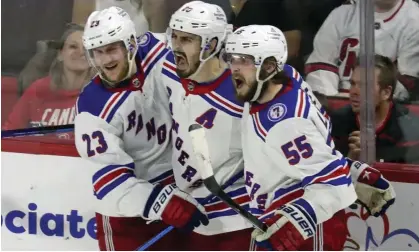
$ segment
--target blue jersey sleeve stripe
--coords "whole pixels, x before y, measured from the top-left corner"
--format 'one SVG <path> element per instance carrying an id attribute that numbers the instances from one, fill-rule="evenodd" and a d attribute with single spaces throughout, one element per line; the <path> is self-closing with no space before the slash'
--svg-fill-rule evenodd
<path id="1" fill-rule="evenodd" d="M 229 98 L 227 98 L 220 94 L 214 91 L 204 94 L 209 98 L 215 102 L 219 104 L 223 107 L 235 113 L 242 114 L 243 114 L 243 105 L 236 104 L 238 103 L 236 102 L 230 101 Z M 230 83 L 229 83 L 229 84 L 233 85 Z"/>
<path id="2" fill-rule="evenodd" d="M 274 196 L 273 200 L 277 199 L 278 198 L 282 197 L 286 194 L 290 193 L 291 192 L 298 191 L 296 190 L 302 189 L 301 184 L 302 183 L 299 183 L 292 185 L 286 188 L 280 188 L 274 192 Z"/>
<path id="3" fill-rule="evenodd" d="M 178 82 L 180 82 L 180 78 L 166 69 L 164 68 L 163 67 L 162 73 L 171 79 L 174 80 Z"/>
<path id="4" fill-rule="evenodd" d="M 107 115 L 105 120 L 109 123 L 111 122 L 116 112 L 119 108 L 125 101 L 129 95 L 130 95 L 131 91 L 124 91 L 124 94 L 121 96 L 119 98 L 116 102 L 116 103 L 110 111 L 111 112 Z"/>
<path id="5" fill-rule="evenodd" d="M 259 138 L 260 138 L 265 142 L 267 136 L 267 132 L 262 123 L 259 119 L 259 112 L 252 114 L 252 120 L 254 128 L 255 131 Z"/>
<path id="6" fill-rule="evenodd" d="M 234 175 L 223 184 L 222 189 L 225 190 L 236 183 L 240 179 L 244 177 L 244 172 L 242 169 L 241 171 L 237 173 Z M 203 198 L 197 199 L 200 204 L 210 204 L 218 201 L 222 201 L 217 197 L 215 196 L 214 195 L 212 199 Z M 247 194 L 245 187 L 242 187 L 243 188 L 239 188 L 227 193 L 229 195 L 234 195 Z"/>
<path id="7" fill-rule="evenodd" d="M 77 107 L 78 113 L 86 112 L 96 116 L 100 117 L 104 110 L 110 102 L 118 93 L 112 93 L 105 89 L 99 84 L 94 83 L 92 80 L 88 85 L 84 87 L 78 98 L 77 103 Z"/>
<path id="8" fill-rule="evenodd" d="M 255 121 L 255 120 L 252 116 L 252 122 L 256 133 L 259 138 L 264 142 L 265 142 L 265 138 L 262 136 L 257 127 Z"/>
<path id="9" fill-rule="evenodd" d="M 99 117 L 105 120 L 109 115 L 113 108 L 118 102 L 121 98 L 125 92 L 125 91 L 121 92 L 116 92 L 108 96 L 108 97 L 103 105 L 100 110 L 100 112 L 98 116 Z"/>
<path id="10" fill-rule="evenodd" d="M 295 81 L 299 84 L 301 85 L 301 84 L 303 80 L 301 76 L 297 70 L 291 66 L 287 64 L 285 64 L 284 67 L 284 71 L 286 75 L 286 76 Z"/>
<path id="11" fill-rule="evenodd" d="M 230 198 L 234 198 L 240 196 L 247 195 L 247 191 L 245 187 L 241 187 L 239 188 L 234 190 L 226 193 Z M 196 199 L 200 204 L 204 205 L 208 205 L 218 203 L 222 201 L 218 198 L 219 197 L 213 196 L 211 200 L 207 200 L 206 198 L 196 198 Z"/>
<path id="12" fill-rule="evenodd" d="M 168 49 L 164 48 L 158 52 L 156 57 L 151 60 L 151 61 L 145 69 L 145 77 L 146 79 L 150 72 L 158 61 L 161 60 L 162 60 L 168 51 Z"/>
<path id="13" fill-rule="evenodd" d="M 142 61 L 146 61 L 146 59 L 150 57 L 150 56 L 156 49 L 158 47 L 162 44 L 164 45 L 164 43 L 153 35 L 151 32 L 146 32 L 146 33 L 139 37 L 138 40 L 139 49 L 138 52 Z"/>
<path id="14" fill-rule="evenodd" d="M 325 184 L 335 186 L 349 185 L 353 182 L 352 181 L 351 177 L 346 176 L 344 175 L 339 176 L 341 177 L 334 178 L 326 181 L 322 181 L 318 183 L 321 184 Z"/>
<path id="15" fill-rule="evenodd" d="M 241 113 L 237 113 L 237 112 L 225 107 L 214 101 L 215 100 L 206 95 L 200 95 L 203 99 L 216 108 L 234 117 L 241 118 Z"/>
<path id="16" fill-rule="evenodd" d="M 295 109 L 296 109 L 295 115 L 298 117 L 307 118 L 308 116 L 309 111 L 310 107 L 310 103 L 308 95 L 302 90 L 300 89 L 298 89 L 297 94 L 297 100 Z"/>
<path id="17" fill-rule="evenodd" d="M 249 212 L 253 215 L 257 216 L 261 216 L 264 212 L 265 211 L 258 208 L 249 208 Z"/>
<path id="18" fill-rule="evenodd" d="M 208 218 L 209 219 L 213 219 L 221 217 L 232 216 L 239 214 L 234 210 L 230 208 L 227 209 L 222 211 L 221 211 L 209 213 L 207 214 Z M 248 211 L 250 207 L 249 204 L 244 204 L 246 205 L 241 205 L 244 209 Z"/>
<path id="19" fill-rule="evenodd" d="M 126 173 L 122 174 L 117 178 L 102 188 L 97 192 L 96 193 L 96 197 L 100 200 L 104 198 L 107 194 L 120 185 L 127 180 L 132 177 L 136 177 L 133 174 L 129 173 Z"/>
<path id="20" fill-rule="evenodd" d="M 117 169 L 121 167 L 125 167 L 130 168 L 133 172 L 134 170 L 134 163 L 128 163 L 130 164 L 120 165 L 110 165 L 106 166 L 103 168 L 97 171 L 93 176 L 93 183 L 94 183 L 106 174 L 112 171 L 113 170 Z"/>
<path id="21" fill-rule="evenodd" d="M 321 171 L 314 175 L 305 177 L 302 181 L 302 186 L 304 187 L 308 185 L 313 181 L 318 178 L 323 177 L 327 175 L 332 173 L 338 169 L 341 168 L 345 167 L 346 163 L 347 162 L 343 159 L 337 159 L 331 162 L 324 168 Z"/>
<path id="22" fill-rule="evenodd" d="M 168 170 L 170 171 L 167 171 L 154 178 L 149 180 L 149 183 L 154 184 L 156 182 L 158 182 L 165 179 L 166 178 L 173 175 L 173 170 Z"/>

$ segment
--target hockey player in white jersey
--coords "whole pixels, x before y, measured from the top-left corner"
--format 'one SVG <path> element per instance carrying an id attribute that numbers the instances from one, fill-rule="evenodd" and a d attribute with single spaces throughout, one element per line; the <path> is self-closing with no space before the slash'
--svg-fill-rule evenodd
<path id="1" fill-rule="evenodd" d="M 335 95 L 339 92 L 348 92 L 350 85 L 350 78 L 352 74 L 352 70 L 359 52 L 360 40 L 360 6 L 359 1 L 347 1 L 353 4 L 345 4 L 332 11 L 316 34 L 314 41 L 314 50 L 307 60 L 305 68 L 307 82 L 316 91 L 327 96 Z M 411 101 L 419 98 L 419 85 L 414 83 L 419 77 L 419 4 L 412 0 L 374 0 L 375 10 L 375 53 L 389 58 L 396 62 L 400 73 L 394 94 L 395 98 L 406 100 L 410 96 Z"/>
<path id="2" fill-rule="evenodd" d="M 346 222 L 343 209 L 353 203 L 357 198 L 351 178 L 352 172 L 352 179 L 368 185 L 359 189 L 359 194 L 367 197 L 360 197 L 374 215 L 382 214 L 394 201 L 394 191 L 388 181 L 384 179 L 378 171 L 365 164 L 347 159 L 334 149 L 334 144 L 330 134 L 330 122 L 310 90 L 296 71 L 285 63 L 287 59 L 287 47 L 285 37 L 280 30 L 272 26 L 251 25 L 239 29 L 228 38 L 226 47 L 227 59 L 232 70 L 236 94 L 239 99 L 251 104 L 245 107 L 242 122 L 242 142 L 245 164 L 245 175 L 246 187 L 252 201 L 250 211 L 270 226 L 265 234 L 257 229 L 252 234 L 260 246 L 270 247 L 279 250 L 342 250 L 346 237 Z M 383 200 L 383 204 L 368 198 L 372 192 L 377 192 Z M 374 174 L 374 180 L 361 180 L 371 172 Z"/>
<path id="3" fill-rule="evenodd" d="M 188 194 L 176 188 L 173 184 L 173 174 L 170 162 L 171 156 L 171 122 L 166 87 L 157 84 L 162 75 L 154 66 L 168 52 L 164 44 L 150 33 L 146 33 L 137 43 L 134 24 L 124 10 L 116 7 L 111 7 L 101 11 L 95 11 L 89 16 L 83 37 L 83 41 L 90 61 L 99 73 L 83 90 L 76 104 L 77 114 L 75 121 L 76 147 L 81 157 L 91 161 L 91 166 L 93 189 L 96 200 L 97 239 L 101 250 L 134 250 L 167 226 L 167 224 L 189 231 L 201 224 L 209 224 L 202 206 Z M 150 249 L 157 250 L 183 250 L 181 237 L 175 232 L 171 232 Z M 145 223 L 161 220 L 166 224 L 155 222 L 148 225 Z"/>
<path id="4" fill-rule="evenodd" d="M 204 205 L 210 221 L 208 226 L 200 226 L 191 234 L 188 244 L 187 250 L 221 250 L 249 250 L 251 226 L 240 216 L 218 198 L 213 196 L 207 199 L 211 195 L 202 182 L 194 155 L 188 130 L 191 124 L 199 123 L 206 129 L 216 180 L 226 187 L 225 191 L 237 202 L 243 206 L 248 208 L 249 199 L 244 185 L 243 172 L 243 162 L 240 139 L 240 120 L 243 109 L 242 104 L 236 100 L 230 72 L 226 63 L 218 58 L 220 50 L 231 27 L 227 23 L 225 14 L 219 6 L 198 1 L 194 1 L 184 5 L 172 15 L 169 32 L 169 44 L 173 52 L 169 53 L 163 65 L 162 73 L 167 79 L 176 81 L 165 81 L 169 93 L 170 107 L 173 119 L 172 130 L 173 153 L 172 162 L 177 186 L 191 195 Z"/>

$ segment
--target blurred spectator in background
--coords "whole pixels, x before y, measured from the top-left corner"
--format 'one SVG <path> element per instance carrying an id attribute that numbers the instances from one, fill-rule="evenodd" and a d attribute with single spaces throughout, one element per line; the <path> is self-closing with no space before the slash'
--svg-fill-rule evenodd
<path id="1" fill-rule="evenodd" d="M 307 82 L 311 85 L 314 91 L 327 96 L 337 95 L 339 91 L 346 92 L 350 86 L 349 82 L 359 49 L 360 17 L 359 11 L 360 7 L 359 1 L 348 1 L 352 3 L 341 6 L 332 11 L 321 27 L 314 39 L 314 50 L 307 61 L 305 69 Z M 415 85 L 415 81 L 419 76 L 419 5 L 411 0 L 374 0 L 375 8 L 375 53 L 389 57 L 393 62 L 397 62 L 399 73 L 398 82 L 394 90 L 395 98 L 401 100 L 418 99 L 419 95 L 419 86 Z"/>
<path id="2" fill-rule="evenodd" d="M 375 55 L 375 94 L 374 98 L 376 106 L 375 120 L 376 122 L 376 157 L 377 161 L 398 163 L 419 163 L 419 117 L 411 113 L 408 108 L 393 101 L 392 97 L 397 80 L 397 71 L 396 67 L 389 58 L 379 55 Z M 360 146 L 360 139 L 359 116 L 361 102 L 360 96 L 361 69 L 357 61 L 350 82 L 351 84 L 349 92 L 350 96 L 350 105 L 342 108 L 331 113 L 332 127 L 332 136 L 335 141 L 336 147 L 341 153 L 353 159 L 358 160 L 361 151 Z"/>
<path id="3" fill-rule="evenodd" d="M 95 0 L 96 4 L 95 9 L 98 10 L 102 10 L 108 8 L 112 6 L 116 6 L 126 10 L 129 15 L 134 22 L 136 26 L 136 32 L 137 36 L 140 36 L 149 30 L 149 23 L 146 18 L 144 14 L 144 7 L 143 2 L 147 2 L 147 0 Z M 161 12 L 158 16 L 159 20 L 162 17 L 163 11 L 162 9 Z M 155 22 L 151 25 L 155 27 L 156 26 Z M 146 3 L 146 9 L 150 6 Z M 155 0 L 156 3 L 161 0 Z M 158 31 L 163 32 L 165 31 Z"/>
<path id="4" fill-rule="evenodd" d="M 26 64 L 22 71 L 19 73 L 18 80 L 19 95 L 22 95 L 27 88 L 35 81 L 44 77 L 48 76 L 50 67 L 52 63 L 56 57 L 57 51 L 59 48 L 58 42 L 53 40 L 45 41 L 46 40 L 41 40 L 37 42 L 37 49 L 36 53 Z"/>
<path id="5" fill-rule="evenodd" d="M 59 43 L 59 50 L 56 50 L 56 55 L 50 67 L 49 75 L 32 83 L 14 107 L 4 126 L 5 129 L 13 129 L 42 126 L 72 124 L 74 119 L 75 111 L 74 105 L 79 94 L 84 85 L 88 83 L 93 76 L 93 72 L 86 59 L 82 42 L 83 27 L 78 25 L 70 25 L 68 29 L 63 34 Z"/>
<path id="6" fill-rule="evenodd" d="M 40 40 L 48 40 L 57 38 L 63 33 L 66 24 L 72 21 L 72 12 L 74 0 L 44 0 L 40 1 L 16 0 L 1 1 L 1 19 L 2 23 L 1 54 L 1 71 L 3 76 L 6 72 L 9 75 L 17 76 L 27 62 L 36 53 L 36 42 Z"/>
<path id="7" fill-rule="evenodd" d="M 254 24 L 261 25 L 271 25 L 280 29 L 284 34 L 286 38 L 288 47 L 288 63 L 302 73 L 303 61 L 302 55 L 299 54 L 301 38 L 301 22 L 302 18 L 300 14 L 300 9 L 297 1 L 293 0 L 230 0 L 234 15 L 230 21 L 236 29 L 240 27 Z"/>
<path id="8" fill-rule="evenodd" d="M 309 0 L 294 0 L 298 2 L 301 13 L 302 30 L 301 31 L 302 35 L 300 53 L 302 55 L 305 62 L 306 60 L 313 50 L 313 43 L 314 37 L 317 32 L 332 10 L 338 7 L 348 0 L 315 0 L 317 1 Z"/>

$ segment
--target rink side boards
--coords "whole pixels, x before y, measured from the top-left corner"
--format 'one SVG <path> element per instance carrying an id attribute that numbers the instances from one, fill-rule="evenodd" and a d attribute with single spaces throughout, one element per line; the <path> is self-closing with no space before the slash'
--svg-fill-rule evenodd
<path id="1" fill-rule="evenodd" d="M 59 144 L 51 142 L 40 143 L 37 137 L 2 139 L 1 209 L 2 213 L 1 250 L 98 250 L 95 238 L 95 226 L 93 202 L 94 198 L 91 187 L 91 179 L 88 173 L 89 164 L 78 156 L 74 146 L 68 142 Z M 419 250 L 419 166 L 380 163 L 376 165 L 394 184 L 397 195 L 396 203 L 385 216 L 377 218 L 368 216 L 364 209 L 356 205 L 347 209 L 347 219 L 349 235 L 344 250 Z"/>

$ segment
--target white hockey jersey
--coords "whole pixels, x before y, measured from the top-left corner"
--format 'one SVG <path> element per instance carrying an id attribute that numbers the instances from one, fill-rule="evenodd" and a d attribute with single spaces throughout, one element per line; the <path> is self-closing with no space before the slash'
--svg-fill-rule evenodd
<path id="1" fill-rule="evenodd" d="M 215 176 L 221 186 L 228 185 L 224 191 L 245 208 L 249 207 L 249 198 L 244 186 L 243 173 L 243 159 L 241 146 L 240 123 L 243 108 L 242 104 L 236 101 L 230 70 L 226 70 L 218 79 L 210 83 L 201 83 L 197 85 L 185 81 L 179 82 L 179 78 L 176 74 L 173 54 L 169 52 L 163 66 L 162 72 L 165 78 L 172 81 L 165 81 L 169 92 L 170 108 L 173 117 L 172 132 L 173 153 L 172 164 L 177 186 L 191 195 L 204 205 L 210 222 L 208 226 L 201 226 L 193 231 L 205 235 L 211 235 L 245 229 L 251 227 L 243 218 L 216 197 L 207 198 L 212 194 L 205 188 L 202 182 L 194 155 L 188 129 L 191 124 L 198 123 L 205 127 Z"/>
<path id="2" fill-rule="evenodd" d="M 352 68 L 359 53 L 360 37 L 360 3 L 343 5 L 333 10 L 317 33 L 314 40 L 314 49 L 306 63 L 305 71 L 307 75 L 306 80 L 314 90 L 329 96 L 335 95 L 339 92 L 347 92 L 350 86 L 350 79 L 352 72 Z M 411 0 L 399 0 L 399 3 L 390 11 L 386 13 L 375 13 L 375 53 L 388 57 L 396 62 L 400 73 L 398 83 L 395 90 L 395 97 L 402 99 L 407 99 L 409 95 L 417 96 L 419 93 L 419 87 L 415 87 L 414 82 L 414 78 L 419 78 L 419 7 L 417 3 Z"/>
<path id="3" fill-rule="evenodd" d="M 154 66 L 159 60 L 163 59 L 167 51 L 165 44 L 156 39 L 151 33 L 147 33 L 139 39 L 139 47 L 136 60 L 138 70 L 135 76 L 123 82 L 116 88 L 105 88 L 99 77 L 94 78 L 82 91 L 76 105 L 77 115 L 75 121 L 75 143 L 80 156 L 91 161 L 91 169 L 94 194 L 97 198 L 97 212 L 109 216 L 134 217 L 138 216 L 142 217 L 146 202 L 153 189 L 153 184 L 159 183 L 166 184 L 174 182 L 170 161 L 171 157 L 171 118 L 168 108 L 168 97 L 166 88 L 162 85 L 155 85 L 160 82 L 162 75 Z"/>
<path id="4" fill-rule="evenodd" d="M 334 145 L 331 135 L 331 126 L 327 116 L 316 107 L 301 86 L 304 82 L 300 76 L 292 67 L 285 65 L 284 71 L 291 79 L 276 96 L 272 101 L 264 104 L 256 104 L 245 106 L 242 123 L 242 142 L 245 164 L 245 179 L 246 187 L 252 201 L 250 211 L 262 220 L 271 217 L 281 205 L 291 202 L 298 204 L 311 216 L 315 223 L 321 223 L 332 217 L 336 212 L 347 207 L 355 201 L 357 197 L 351 180 L 350 167 L 346 159 L 334 149 Z"/>

